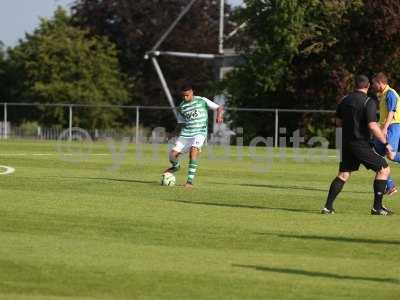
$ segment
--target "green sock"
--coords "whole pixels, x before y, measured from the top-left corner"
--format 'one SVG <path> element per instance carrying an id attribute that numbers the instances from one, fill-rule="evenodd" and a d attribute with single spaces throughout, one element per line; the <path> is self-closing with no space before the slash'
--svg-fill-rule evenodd
<path id="1" fill-rule="evenodd" d="M 178 159 L 174 160 L 175 159 L 170 159 L 170 164 L 171 162 L 172 166 L 170 170 L 174 173 L 178 171 L 179 171 L 180 167 L 180 164 Z"/>
<path id="2" fill-rule="evenodd" d="M 190 160 L 189 165 L 188 173 L 187 182 L 193 184 L 194 178 L 196 174 L 198 165 L 198 162 L 195 160 Z"/>

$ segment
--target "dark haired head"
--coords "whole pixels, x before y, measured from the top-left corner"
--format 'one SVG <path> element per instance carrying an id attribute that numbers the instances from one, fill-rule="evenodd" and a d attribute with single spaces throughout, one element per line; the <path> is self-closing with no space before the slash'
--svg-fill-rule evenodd
<path id="1" fill-rule="evenodd" d="M 182 92 L 186 91 L 193 90 L 193 86 L 191 82 L 186 82 L 182 84 L 180 88 L 181 93 Z"/>
<path id="2" fill-rule="evenodd" d="M 355 78 L 355 85 L 356 89 L 362 89 L 369 88 L 370 82 L 369 78 L 367 76 L 363 75 L 357 75 Z"/>

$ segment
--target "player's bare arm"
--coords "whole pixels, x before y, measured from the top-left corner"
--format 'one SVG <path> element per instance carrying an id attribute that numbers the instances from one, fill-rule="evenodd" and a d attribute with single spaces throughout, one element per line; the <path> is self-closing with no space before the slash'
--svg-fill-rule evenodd
<path id="1" fill-rule="evenodd" d="M 217 115 L 216 122 L 219 124 L 223 123 L 224 117 L 223 119 L 224 109 L 221 105 L 220 107 L 218 107 L 217 111 Z"/>
<path id="2" fill-rule="evenodd" d="M 383 133 L 386 137 L 387 135 L 388 129 L 394 118 L 395 113 L 394 111 L 390 111 L 382 128 Z"/>
<path id="3" fill-rule="evenodd" d="M 367 124 L 372 135 L 382 143 L 385 145 L 387 154 L 389 158 L 389 159 L 393 159 L 395 155 L 391 146 L 387 141 L 386 135 L 384 133 L 379 126 L 377 122 L 371 122 Z"/>

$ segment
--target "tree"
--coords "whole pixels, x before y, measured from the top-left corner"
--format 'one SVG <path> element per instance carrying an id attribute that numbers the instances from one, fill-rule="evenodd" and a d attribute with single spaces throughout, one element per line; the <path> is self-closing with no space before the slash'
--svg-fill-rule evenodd
<path id="1" fill-rule="evenodd" d="M 157 76 L 151 62 L 144 59 L 145 52 L 151 49 L 164 31 L 169 27 L 184 7 L 188 4 L 188 0 L 101 0 L 97 1 L 85 0 L 77 0 L 72 8 L 74 19 L 76 23 L 84 28 L 88 28 L 92 34 L 106 36 L 111 40 L 116 43 L 120 53 L 119 57 L 124 72 L 135 81 L 134 99 L 134 103 L 144 105 L 167 105 L 166 99 Z M 219 18 L 218 1 L 208 0 L 201 0 L 196 3 L 163 44 L 160 50 L 169 50 L 191 52 L 216 53 L 218 49 L 218 26 Z M 182 59 L 161 57 L 160 63 L 173 93 L 184 79 L 191 79 L 198 92 L 207 94 L 207 89 L 212 85 L 214 80 L 212 63 L 203 60 L 189 59 Z M 151 123 L 168 124 L 164 117 L 152 114 Z M 230 13 L 230 8 L 227 4 L 225 12 Z M 227 22 L 228 30 L 231 25 Z M 168 116 L 173 117 L 169 112 Z"/>
<path id="2" fill-rule="evenodd" d="M 242 21 L 246 21 L 248 25 L 244 33 L 246 44 L 239 44 L 240 49 L 246 53 L 247 61 L 245 65 L 234 72 L 230 79 L 234 83 L 228 86 L 234 89 L 245 87 L 247 91 L 242 91 L 242 95 L 237 97 L 234 91 L 235 98 L 242 99 L 243 102 L 264 107 L 266 103 L 271 107 L 290 107 L 297 106 L 304 107 L 308 100 L 293 102 L 293 96 L 302 98 L 302 93 L 308 91 L 307 85 L 300 86 L 297 81 L 304 85 L 311 74 L 314 75 L 314 68 L 318 69 L 317 76 L 321 77 L 321 71 L 327 70 L 328 61 L 336 55 L 331 49 L 339 42 L 340 24 L 345 13 L 352 8 L 357 7 L 357 1 L 333 0 L 329 1 L 311 0 L 304 1 L 292 0 L 273 0 L 269 1 L 255 0 L 247 0 L 245 8 L 239 16 Z M 240 86 L 236 80 L 250 83 Z M 256 95 L 255 100 L 247 99 L 251 94 Z M 312 78 L 311 82 L 318 78 Z M 256 91 L 250 94 L 250 90 Z M 250 38 L 252 43 L 247 42 Z"/>
<path id="3" fill-rule="evenodd" d="M 71 19 L 62 8 L 58 8 L 51 20 L 42 19 L 38 28 L 31 34 L 27 34 L 25 39 L 20 42 L 15 48 L 9 51 L 9 58 L 21 76 L 20 81 L 24 83 L 19 96 L 34 102 L 53 103 L 114 104 L 122 104 L 128 102 L 128 93 L 124 79 L 119 70 L 116 47 L 107 38 L 95 36 L 89 37 L 87 31 L 72 26 Z M 121 113 L 118 109 L 98 109 L 90 108 L 79 114 L 75 114 L 74 124 L 90 128 L 112 126 Z M 56 108 L 53 113 L 44 113 L 41 121 L 46 123 L 55 122 L 65 125 L 67 120 L 64 108 Z"/>
<path id="4" fill-rule="evenodd" d="M 246 63 L 231 73 L 226 82 L 226 88 L 230 95 L 230 104 L 239 107 L 283 107 L 290 104 L 290 99 L 284 97 L 286 88 L 283 83 L 288 76 L 291 64 L 294 58 L 298 54 L 304 27 L 305 8 L 298 0 L 273 0 L 269 1 L 255 0 L 248 0 L 244 9 L 238 14 L 239 22 L 247 22 L 243 40 L 245 44 L 239 44 L 239 50 L 245 53 Z M 269 136 L 273 127 L 273 123 L 270 118 L 265 118 L 265 115 L 260 115 L 254 123 L 254 117 L 249 114 L 242 114 L 235 119 L 234 125 L 245 128 L 245 138 L 257 135 Z"/>
<path id="5" fill-rule="evenodd" d="M 400 50 L 399 52 L 400 42 L 400 3 L 396 0 L 386 0 L 380 1 L 364 0 L 362 9 L 355 11 L 347 16 L 348 20 L 341 28 L 344 33 L 343 38 L 336 49 L 342 53 L 344 58 L 344 63 L 350 72 L 356 72 L 360 70 L 365 73 L 372 74 L 382 70 L 387 72 L 394 79 L 398 82 L 400 78 L 399 74 Z"/>
<path id="6" fill-rule="evenodd" d="M 7 92 L 6 93 L 7 87 L 5 83 L 7 68 L 6 63 L 7 65 L 6 58 L 6 54 L 4 50 L 4 45 L 0 40 L 0 101 L 4 100 L 6 96 Z"/>
<path id="7" fill-rule="evenodd" d="M 18 89 L 17 87 L 18 85 L 17 75 L 8 57 L 7 49 L 5 49 L 4 44 L 0 41 L 0 102 L 9 102 L 14 100 Z"/>
<path id="8" fill-rule="evenodd" d="M 246 63 L 232 74 L 225 83 L 233 105 L 262 107 L 330 109 L 334 108 L 338 100 L 344 96 L 351 88 L 353 75 L 360 73 L 372 74 L 382 70 L 390 74 L 394 82 L 400 82 L 400 20 L 397 16 L 400 12 L 400 5 L 398 1 L 392 0 L 377 1 L 369 0 L 303 0 L 246 0 L 246 7 L 238 15 L 241 22 L 246 21 L 248 25 L 242 40 L 246 42 L 238 45 L 246 54 Z M 259 134 L 264 135 L 271 131 L 272 122 L 263 116 L 255 121 L 254 116 L 238 119 L 236 123 L 250 131 L 250 135 Z M 293 129 L 301 123 L 308 122 L 310 118 L 291 118 L 286 121 L 292 124 Z M 322 126 L 331 126 L 325 122 Z"/>

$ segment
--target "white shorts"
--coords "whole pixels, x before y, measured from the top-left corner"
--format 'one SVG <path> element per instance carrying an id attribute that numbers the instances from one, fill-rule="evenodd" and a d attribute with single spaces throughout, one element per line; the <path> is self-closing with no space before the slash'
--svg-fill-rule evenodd
<path id="1" fill-rule="evenodd" d="M 175 146 L 171 149 L 179 153 L 184 153 L 189 152 L 192 147 L 198 148 L 200 151 L 206 139 L 206 137 L 202 135 L 197 135 L 197 136 L 189 138 L 181 137 L 178 138 L 175 144 Z"/>

